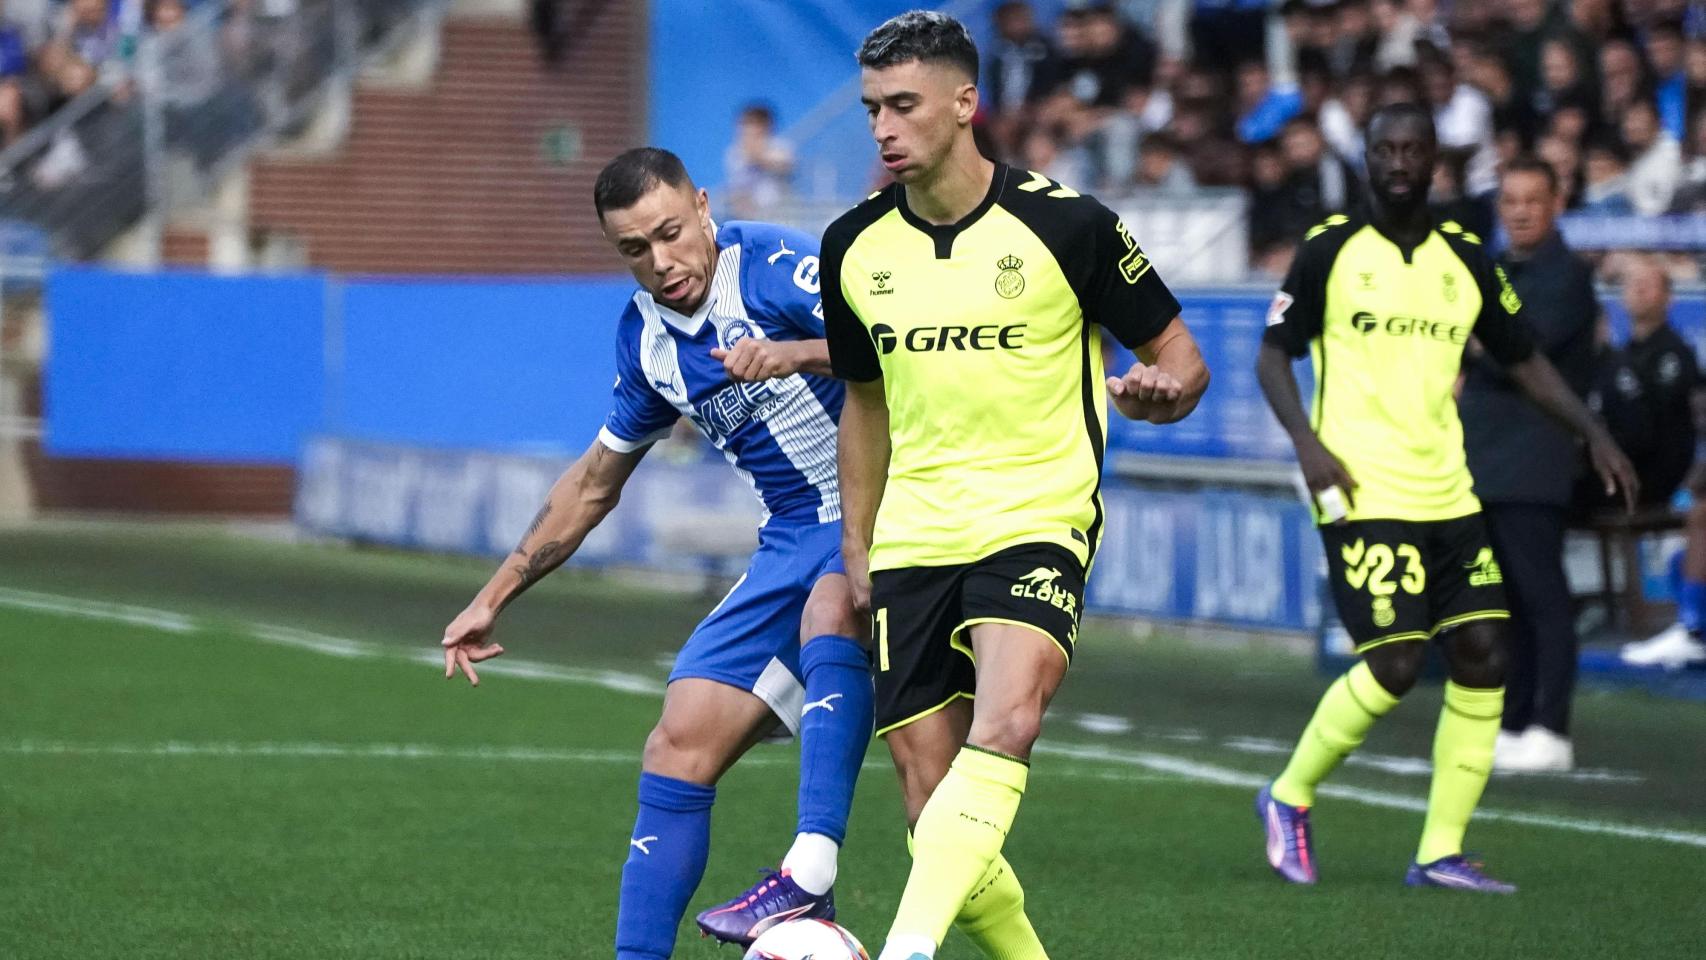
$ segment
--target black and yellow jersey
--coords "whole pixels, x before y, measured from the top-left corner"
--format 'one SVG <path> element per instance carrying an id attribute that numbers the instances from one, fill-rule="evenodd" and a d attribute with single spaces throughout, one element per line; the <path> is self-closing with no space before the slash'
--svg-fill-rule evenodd
<path id="1" fill-rule="evenodd" d="M 1516 293 L 1475 236 L 1448 222 L 1433 228 L 1418 246 L 1406 250 L 1364 220 L 1335 216 L 1308 232 L 1268 315 L 1265 339 L 1297 358 L 1310 351 L 1316 372 L 1312 422 L 1320 441 L 1342 461 L 1357 484 L 1349 519 L 1448 520 L 1480 511 L 1467 467 L 1454 387 L 1472 334 L 1495 360 L 1508 365 L 1528 358 L 1535 348 Z"/>
<path id="2" fill-rule="evenodd" d="M 1131 348 L 1154 340 L 1179 312 L 1178 304 L 1120 219 L 1102 204 L 1046 177 L 997 165 L 988 193 L 974 210 L 952 225 L 931 225 L 912 212 L 898 183 L 880 191 L 829 226 L 822 244 L 821 281 L 827 338 L 836 377 L 865 383 L 882 378 L 889 414 L 891 459 L 870 553 L 872 570 L 968 563 L 1021 543 L 1057 543 L 1088 565 L 1102 526 L 1099 487 L 1106 431 L 1106 404 L 1100 326 Z"/>

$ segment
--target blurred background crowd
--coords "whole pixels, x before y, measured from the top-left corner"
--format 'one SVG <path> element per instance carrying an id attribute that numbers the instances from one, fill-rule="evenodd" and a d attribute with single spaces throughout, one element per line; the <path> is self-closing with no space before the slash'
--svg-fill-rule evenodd
<path id="1" fill-rule="evenodd" d="M 989 154 L 1108 197 L 1146 191 L 1180 196 L 1228 186 L 1248 192 L 1250 261 L 1257 277 L 1280 276 L 1301 233 L 1330 213 L 1347 211 L 1361 201 L 1363 126 L 1375 107 L 1399 101 L 1421 102 L 1433 110 L 1444 147 L 1432 191 L 1440 213 L 1490 237 L 1496 230 L 1491 202 L 1502 166 L 1525 152 L 1540 156 L 1559 173 L 1571 212 L 1645 216 L 1706 211 L 1706 5 L 1679 0 L 1288 0 L 1134 0 L 1070 3 L 1049 22 L 1028 2 L 1013 0 L 996 6 L 983 70 L 984 106 L 979 125 Z M 738 210 L 760 212 L 788 189 L 789 148 L 776 140 L 770 109 L 757 104 L 742 115 L 726 169 Z M 1700 263 L 1684 256 L 1669 264 L 1677 280 L 1697 278 Z M 1607 278 L 1620 275 L 1614 257 Z"/>

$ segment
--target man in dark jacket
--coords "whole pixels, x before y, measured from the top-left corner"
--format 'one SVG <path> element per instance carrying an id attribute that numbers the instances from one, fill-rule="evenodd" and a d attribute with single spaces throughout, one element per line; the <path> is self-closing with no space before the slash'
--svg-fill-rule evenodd
<path id="1" fill-rule="evenodd" d="M 1563 566 L 1563 544 L 1568 506 L 1582 457 L 1572 434 L 1533 405 L 1491 359 L 1480 356 L 1468 364 L 1460 405 L 1467 457 L 1511 605 L 1510 655 L 1503 729 L 1495 749 L 1495 770 L 1568 770 L 1574 765 L 1568 725 L 1578 646 Z M 1598 310 L 1590 266 L 1567 248 L 1554 226 L 1564 200 L 1555 171 L 1541 160 L 1526 158 L 1508 164 L 1501 180 L 1497 212 L 1511 243 L 1499 260 L 1536 328 L 1537 343 L 1578 394 L 1586 394 L 1593 376 L 1594 327 Z"/>
<path id="2" fill-rule="evenodd" d="M 1625 270 L 1623 300 L 1631 325 L 1631 339 L 1624 349 L 1612 352 L 1597 374 L 1597 403 L 1611 431 L 1635 465 L 1641 484 L 1641 506 L 1652 508 L 1666 508 L 1692 466 L 1696 437 L 1691 400 L 1701 382 L 1694 350 L 1669 322 L 1670 280 L 1663 267 L 1649 257 L 1639 257 Z M 1610 507 L 1609 501 L 1596 501 L 1589 506 Z"/>

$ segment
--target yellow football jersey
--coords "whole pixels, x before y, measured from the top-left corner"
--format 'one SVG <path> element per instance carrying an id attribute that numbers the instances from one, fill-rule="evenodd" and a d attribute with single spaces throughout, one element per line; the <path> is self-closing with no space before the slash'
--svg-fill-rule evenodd
<path id="1" fill-rule="evenodd" d="M 1311 420 L 1319 438 L 1345 465 L 1357 485 L 1348 519 L 1448 520 L 1480 511 L 1466 462 L 1454 387 L 1471 334 L 1504 365 L 1519 362 L 1534 353 L 1533 337 L 1521 315 L 1521 301 L 1475 236 L 1448 222 L 1429 232 L 1420 245 L 1406 250 L 1363 220 L 1336 215 L 1308 233 L 1269 312 L 1265 339 L 1297 357 L 1310 352 L 1316 376 Z"/>
<path id="2" fill-rule="evenodd" d="M 979 206 L 956 224 L 932 225 L 911 212 L 900 184 L 884 189 L 836 221 L 823 236 L 821 275 L 826 328 L 835 374 L 844 380 L 883 382 L 890 418 L 891 462 L 871 548 L 872 570 L 967 563 L 1020 543 L 1054 543 L 1089 565 L 1101 528 L 1100 480 L 1106 433 L 1106 396 L 1099 328 L 1106 327 L 1130 348 L 1149 342 L 1179 313 L 1179 306 L 1123 223 L 1098 201 L 1042 176 L 997 165 L 989 191 Z"/>

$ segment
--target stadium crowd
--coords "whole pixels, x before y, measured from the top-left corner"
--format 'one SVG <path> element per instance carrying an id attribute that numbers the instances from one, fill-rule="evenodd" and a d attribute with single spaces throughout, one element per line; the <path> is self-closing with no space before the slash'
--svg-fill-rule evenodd
<path id="1" fill-rule="evenodd" d="M 1275 10 L 1260 0 L 1211 0 L 1072 3 L 1048 30 L 1027 2 L 1017 0 L 999 5 L 986 61 L 988 147 L 999 156 L 1111 195 L 1133 189 L 1187 192 L 1206 187 L 1242 187 L 1250 193 L 1252 262 L 1264 274 L 1281 274 L 1298 236 L 1324 216 L 1359 203 L 1363 125 L 1376 106 L 1399 101 L 1421 102 L 1434 112 L 1445 148 L 1435 175 L 1434 202 L 1469 229 L 1492 232 L 1492 193 L 1502 164 L 1527 151 L 1540 155 L 1560 173 L 1571 210 L 1640 215 L 1706 211 L 1706 8 L 1680 0 L 1287 0 Z"/>

